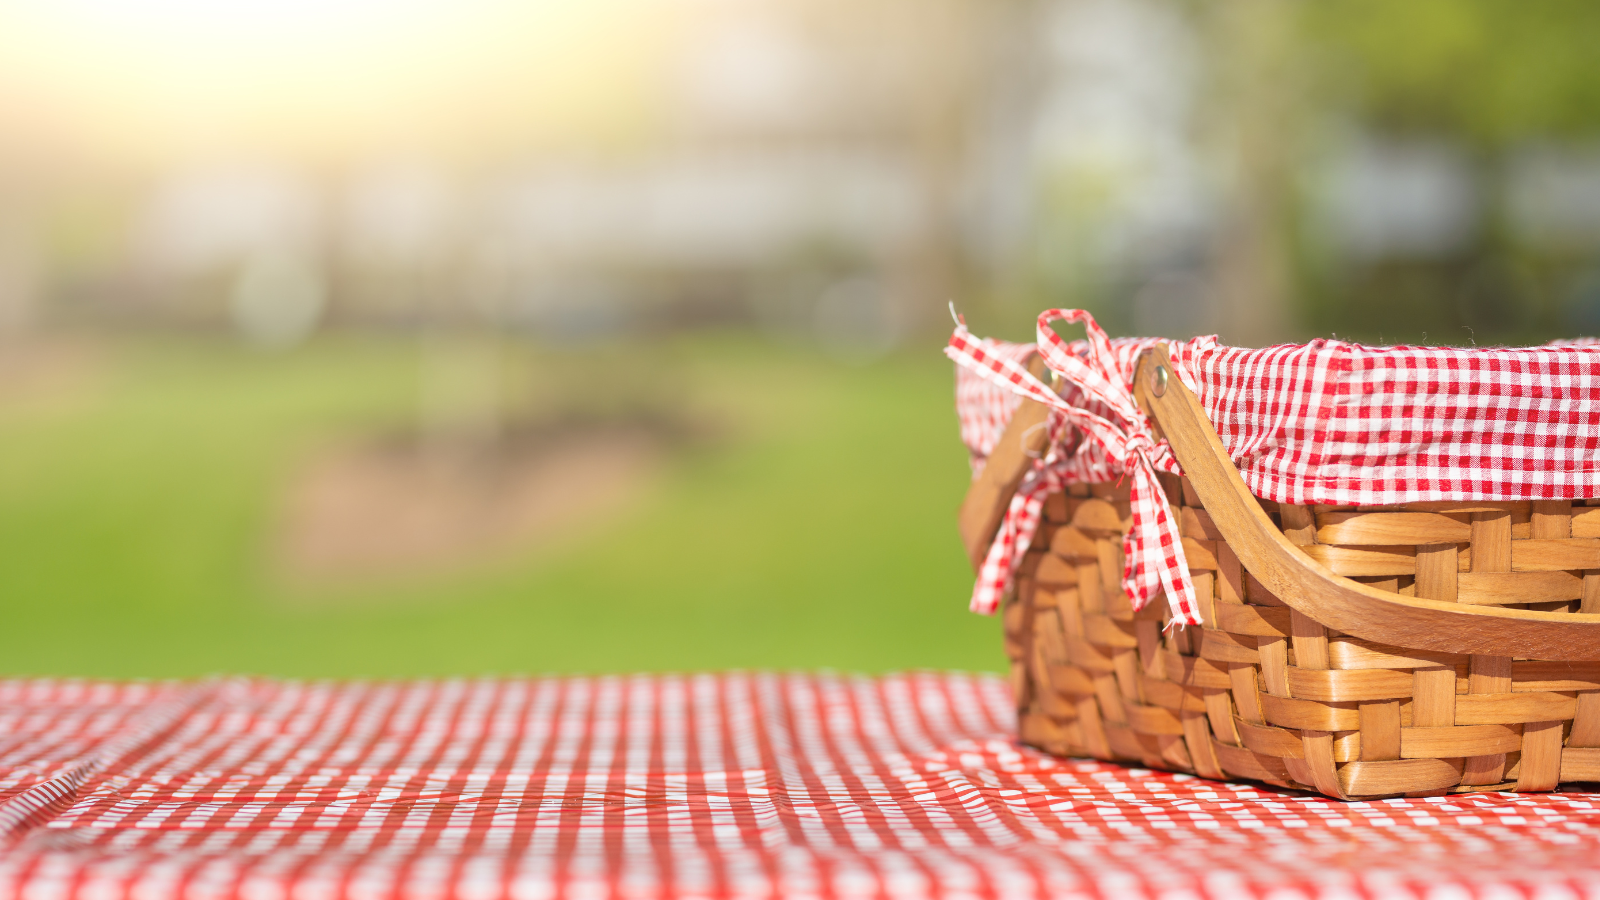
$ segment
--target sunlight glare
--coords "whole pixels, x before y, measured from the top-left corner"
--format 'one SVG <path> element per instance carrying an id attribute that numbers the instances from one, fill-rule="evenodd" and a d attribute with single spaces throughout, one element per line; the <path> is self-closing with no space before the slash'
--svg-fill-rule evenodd
<path id="1" fill-rule="evenodd" d="M 514 126 L 531 128 L 541 116 L 627 116 L 640 106 L 641 72 L 660 44 L 667 4 L 633 0 L 91 0 L 0 0 L 0 124 L 21 122 L 71 130 L 77 143 L 112 143 L 132 154 L 239 146 L 339 155 L 390 142 L 425 142 L 447 136 L 493 142 Z"/>

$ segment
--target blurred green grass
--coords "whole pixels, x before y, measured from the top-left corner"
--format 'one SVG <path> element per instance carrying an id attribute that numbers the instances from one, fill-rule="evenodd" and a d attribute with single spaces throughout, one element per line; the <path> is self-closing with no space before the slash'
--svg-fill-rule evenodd
<path id="1" fill-rule="evenodd" d="M 665 475 L 626 517 L 558 549 L 419 580 L 306 591 L 276 577 L 265 551 L 284 486 L 299 460 L 332 441 L 404 427 L 415 419 L 419 357 L 414 340 L 335 335 L 282 355 L 250 354 L 227 342 L 192 339 L 124 339 L 100 348 L 92 377 L 46 402 L 0 401 L 0 612 L 9 638 L 0 665 L 4 673 L 128 677 L 192 676 L 220 672 L 322 677 L 826 667 L 870 672 L 912 667 L 1000 668 L 998 627 L 964 610 L 971 579 L 955 534 L 955 512 L 967 474 L 953 414 L 950 367 L 931 345 L 868 365 L 845 365 L 815 354 L 732 334 L 566 352 L 518 348 L 518 359 L 532 382 L 599 372 L 642 387 L 667 384 L 693 414 L 714 420 L 721 438 L 673 452 Z"/>

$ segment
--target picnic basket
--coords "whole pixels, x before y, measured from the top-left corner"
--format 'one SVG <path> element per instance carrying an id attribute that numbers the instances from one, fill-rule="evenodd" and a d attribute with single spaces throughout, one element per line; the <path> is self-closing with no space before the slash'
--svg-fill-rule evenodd
<path id="1" fill-rule="evenodd" d="M 1156 441 L 1165 439 L 1183 474 L 1155 474 L 1179 532 L 1199 625 L 1172 628 L 1170 596 L 1158 596 L 1137 611 L 1124 589 L 1124 540 L 1129 531 L 1134 479 L 1064 484 L 1044 497 L 1036 531 L 1019 553 L 1002 613 L 1021 741 L 1056 755 L 1092 757 L 1232 781 L 1252 780 L 1349 800 L 1493 790 L 1550 791 L 1563 782 L 1600 781 L 1600 499 L 1431 502 L 1360 506 L 1275 503 L 1252 494 L 1190 387 L 1174 374 L 1167 345 L 1155 344 L 1139 355 L 1131 389 Z M 962 536 L 975 567 L 981 567 L 1005 509 L 1047 441 L 1047 404 L 1023 399 L 969 490 L 961 515 Z M 1047 375 L 1037 355 L 1027 364 L 1035 376 Z"/>

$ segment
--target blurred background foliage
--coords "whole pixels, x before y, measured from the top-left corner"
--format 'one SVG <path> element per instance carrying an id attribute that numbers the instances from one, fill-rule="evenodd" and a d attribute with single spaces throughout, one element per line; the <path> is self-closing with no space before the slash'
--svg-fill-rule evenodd
<path id="1" fill-rule="evenodd" d="M 1458 3 L 1428 0 L 1398 5 L 1364 0 L 1306 6 L 1306 34 L 1316 37 L 1321 78 L 1329 95 L 1376 128 L 1449 134 L 1489 152 L 1512 149 L 1532 138 L 1592 141 L 1600 99 L 1600 85 L 1594 80 L 1593 38 L 1600 26 L 1600 10 L 1575 0 L 1524 5 L 1483 0 Z"/>
<path id="2" fill-rule="evenodd" d="M 1369 133 L 1410 147 L 1412 161 L 1393 160 L 1393 168 L 1416 167 L 1417 196 L 1407 196 L 1405 183 L 1391 185 L 1421 219 L 1422 159 L 1433 158 L 1436 205 L 1460 207 L 1439 217 L 1441 235 L 1454 220 L 1455 237 L 1432 247 L 1400 247 L 1361 267 L 1342 259 L 1323 260 L 1303 273 L 1304 295 L 1313 298 L 1304 321 L 1375 341 L 1374 326 L 1416 342 L 1431 324 L 1434 342 L 1461 343 L 1463 332 L 1482 342 L 1532 342 L 1600 329 L 1600 274 L 1593 249 L 1600 230 L 1597 125 L 1600 120 L 1600 92 L 1591 40 L 1600 32 L 1600 10 L 1582 3 L 1553 2 L 1524 5 L 1490 2 L 1425 2 L 1402 4 L 1354 2 L 1307 6 L 1305 32 L 1315 53 L 1315 102 Z"/>
<path id="3" fill-rule="evenodd" d="M 1116 334 L 1206 334 L 1244 346 L 1330 335 L 1373 343 L 1528 343 L 1600 330 L 1600 6 L 1576 1 L 1186 0 L 389 0 L 14 0 L 0 5 L 0 508 L 0 609 L 14 637 L 0 672 L 162 676 L 224 671 L 320 676 L 765 667 L 999 667 L 996 627 L 962 611 L 970 581 L 953 526 L 966 475 L 941 344 L 952 300 L 979 333 L 1028 340 L 1041 308 L 1088 307 Z"/>

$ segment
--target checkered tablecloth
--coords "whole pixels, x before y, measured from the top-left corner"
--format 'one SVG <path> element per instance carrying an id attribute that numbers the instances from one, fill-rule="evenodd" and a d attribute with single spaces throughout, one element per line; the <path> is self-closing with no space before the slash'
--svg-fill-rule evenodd
<path id="1" fill-rule="evenodd" d="M 323 900 L 337 898 L 884 897 L 1337 898 L 1600 897 L 1600 794 L 1477 795 L 1355 803 L 1082 761 L 1053 760 L 1015 744 L 1004 686 L 990 675 L 917 674 L 882 677 L 733 674 L 376 683 L 219 682 L 153 685 L 60 681 L 0 683 L 0 896 L 21 898 Z"/>

